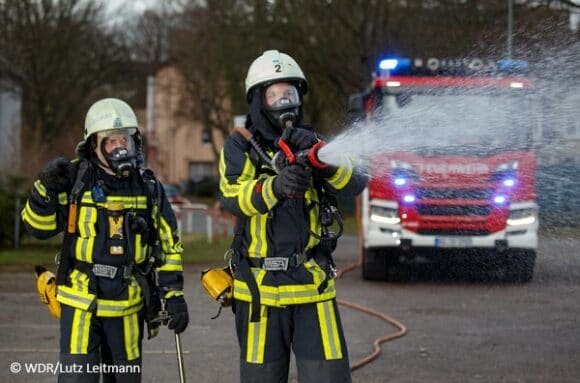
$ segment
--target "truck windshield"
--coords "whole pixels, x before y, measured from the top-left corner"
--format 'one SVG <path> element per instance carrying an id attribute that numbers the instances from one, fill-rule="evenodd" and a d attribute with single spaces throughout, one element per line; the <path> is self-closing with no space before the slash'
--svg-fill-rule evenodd
<path id="1" fill-rule="evenodd" d="M 415 141 L 417 146 L 411 149 L 426 155 L 451 154 L 463 154 L 481 155 L 510 150 L 525 149 L 529 147 L 533 123 L 533 113 L 530 98 L 522 94 L 504 93 L 476 94 L 469 92 L 459 94 L 456 89 L 453 93 L 440 91 L 436 94 L 426 93 L 405 92 L 396 94 L 384 94 L 379 115 L 386 123 Z"/>

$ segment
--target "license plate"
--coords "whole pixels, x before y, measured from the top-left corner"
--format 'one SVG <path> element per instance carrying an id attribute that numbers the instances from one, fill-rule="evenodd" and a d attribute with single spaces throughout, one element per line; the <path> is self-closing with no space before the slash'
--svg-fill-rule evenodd
<path id="1" fill-rule="evenodd" d="M 445 236 L 441 237 L 435 237 L 435 247 L 450 247 L 459 248 L 468 247 L 472 247 L 473 242 L 471 237 L 451 236 Z"/>

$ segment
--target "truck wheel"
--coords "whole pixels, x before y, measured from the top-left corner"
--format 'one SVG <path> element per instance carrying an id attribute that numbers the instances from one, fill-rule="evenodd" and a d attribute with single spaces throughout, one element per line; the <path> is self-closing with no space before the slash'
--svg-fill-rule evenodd
<path id="1" fill-rule="evenodd" d="M 509 255 L 509 259 L 505 265 L 505 274 L 506 280 L 510 282 L 523 283 L 529 282 L 533 279 L 536 256 L 536 250 L 512 250 Z"/>
<path id="2" fill-rule="evenodd" d="M 392 266 L 396 264 L 396 258 L 391 254 L 386 253 L 388 252 L 377 250 L 363 249 L 362 275 L 365 280 L 389 280 L 389 272 Z"/>

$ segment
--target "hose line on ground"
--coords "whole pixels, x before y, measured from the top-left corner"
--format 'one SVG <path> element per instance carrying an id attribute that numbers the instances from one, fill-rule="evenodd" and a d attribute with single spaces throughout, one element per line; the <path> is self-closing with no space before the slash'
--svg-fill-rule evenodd
<path id="1" fill-rule="evenodd" d="M 338 304 L 361 312 L 378 318 L 390 324 L 399 330 L 395 333 L 385 335 L 375 339 L 373 343 L 374 348 L 373 352 L 351 365 L 349 370 L 354 371 L 364 366 L 374 360 L 380 355 L 381 351 L 380 345 L 385 342 L 399 338 L 405 335 L 408 329 L 400 322 L 384 314 L 365 306 L 354 303 L 344 300 L 337 300 Z M 359 258 L 359 262 L 352 263 L 342 268 L 337 271 L 337 278 L 341 278 L 346 273 L 360 266 L 362 260 Z"/>

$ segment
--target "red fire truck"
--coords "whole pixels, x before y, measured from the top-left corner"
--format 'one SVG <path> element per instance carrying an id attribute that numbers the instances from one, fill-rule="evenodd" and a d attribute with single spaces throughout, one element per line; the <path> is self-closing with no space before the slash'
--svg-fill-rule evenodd
<path id="1" fill-rule="evenodd" d="M 538 211 L 536 200 L 536 162 L 533 147 L 533 132 L 538 110 L 527 63 L 514 60 L 489 61 L 480 59 L 447 60 L 435 58 L 420 59 L 387 58 L 380 61 L 377 72 L 369 89 L 350 98 L 351 113 L 358 118 L 358 123 L 373 129 L 385 129 L 385 138 L 394 132 L 406 138 L 398 148 L 391 147 L 372 156 L 370 162 L 371 180 L 361 199 L 362 249 L 362 271 L 364 279 L 389 279 L 400 263 L 440 261 L 474 261 L 500 270 L 507 281 L 526 282 L 533 278 L 537 247 Z"/>

